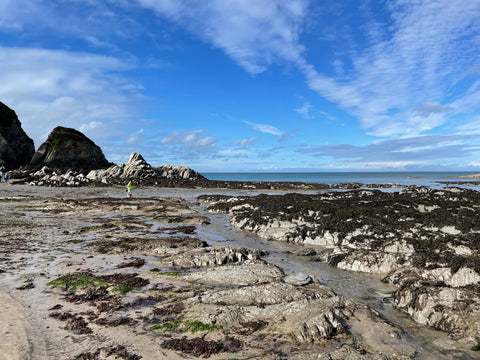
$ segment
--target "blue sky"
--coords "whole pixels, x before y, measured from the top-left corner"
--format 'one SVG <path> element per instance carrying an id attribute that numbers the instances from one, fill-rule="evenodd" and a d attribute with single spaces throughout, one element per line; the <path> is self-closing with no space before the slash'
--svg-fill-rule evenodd
<path id="1" fill-rule="evenodd" d="M 100 146 L 109 160 L 118 163 L 126 162 L 131 152 L 140 152 L 151 165 L 185 165 L 202 172 L 249 171 L 420 170 L 480 170 L 480 0 L 457 1 L 445 0 L 351 1 L 277 0 L 0 0 L 0 100 L 16 111 L 25 130 L 38 147 L 57 124 L 81 130 Z"/>

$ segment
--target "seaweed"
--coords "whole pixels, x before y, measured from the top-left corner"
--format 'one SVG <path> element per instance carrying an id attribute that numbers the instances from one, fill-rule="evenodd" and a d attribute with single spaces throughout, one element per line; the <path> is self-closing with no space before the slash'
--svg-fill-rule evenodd
<path id="1" fill-rule="evenodd" d="M 223 340 L 217 341 L 210 340 L 210 341 L 199 338 L 190 339 L 186 337 L 169 339 L 162 343 L 162 347 L 176 351 L 180 351 L 185 354 L 190 354 L 197 357 L 201 356 L 206 358 L 221 352 L 227 352 L 234 353 L 239 351 L 243 346 L 243 342 L 237 339 L 226 336 Z"/>
<path id="2" fill-rule="evenodd" d="M 196 320 L 188 320 L 184 321 L 180 320 L 174 320 L 172 321 L 168 321 L 158 324 L 152 326 L 147 329 L 149 331 L 161 330 L 165 331 L 176 332 L 178 331 L 183 332 L 189 332 L 210 331 L 219 329 L 219 327 L 213 324 L 209 324 Z"/>

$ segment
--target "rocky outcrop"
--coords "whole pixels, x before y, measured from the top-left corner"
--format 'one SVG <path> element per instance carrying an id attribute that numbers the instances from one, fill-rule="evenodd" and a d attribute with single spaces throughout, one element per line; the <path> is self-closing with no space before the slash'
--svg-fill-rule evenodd
<path id="1" fill-rule="evenodd" d="M 209 267 L 218 265 L 233 264 L 240 264 L 249 261 L 258 260 L 267 253 L 258 250 L 252 250 L 243 248 L 225 247 L 208 247 L 204 248 L 200 248 L 184 251 L 172 260 L 173 259 L 167 259 L 162 262 L 171 267 Z"/>
<path id="2" fill-rule="evenodd" d="M 378 340 L 378 345 L 388 341 L 388 350 L 396 349 L 413 354 L 414 350 L 397 340 L 402 336 L 401 331 L 383 320 L 378 314 L 359 302 L 338 296 L 329 288 L 314 281 L 297 285 L 288 283 L 280 269 L 260 261 L 239 264 L 231 264 L 189 273 L 181 279 L 196 284 L 227 285 L 222 291 L 214 287 L 186 300 L 185 318 L 197 319 L 204 323 L 211 324 L 225 328 L 238 328 L 244 324 L 257 324 L 264 334 L 270 329 L 274 329 L 275 334 L 287 337 L 299 344 L 323 344 L 330 339 L 354 336 L 359 338 L 362 332 L 365 343 L 372 343 Z M 366 329 L 373 329 L 373 335 L 366 334 Z M 377 351 L 376 342 L 370 351 Z M 383 345 L 382 351 L 387 351 L 387 346 Z"/>
<path id="3" fill-rule="evenodd" d="M 463 277 L 464 282 L 470 280 L 471 269 L 462 268 L 452 277 L 447 276 L 443 282 L 444 275 L 448 275 L 448 271 L 412 269 L 405 268 L 397 271 L 388 276 L 384 280 L 396 285 L 397 289 L 391 298 L 397 306 L 408 313 L 414 320 L 423 325 L 427 325 L 439 330 L 447 332 L 453 339 L 463 339 L 474 342 L 479 338 L 480 330 L 480 293 L 478 285 L 453 286 L 448 284 L 453 277 Z M 465 276 L 466 272 L 470 275 Z"/>
<path id="4" fill-rule="evenodd" d="M 410 188 L 399 192 L 391 193 L 374 190 L 361 190 L 345 192 L 332 192 L 314 195 L 295 194 L 248 197 L 204 196 L 199 199 L 210 203 L 209 211 L 226 213 L 231 216 L 231 224 L 239 229 L 251 231 L 266 239 L 299 243 L 316 247 L 318 253 L 333 266 L 348 270 L 384 275 L 386 280 L 399 288 L 392 296 L 392 301 L 411 315 L 418 322 L 447 332 L 452 336 L 474 342 L 475 338 L 480 338 L 479 319 L 475 317 L 470 318 L 465 314 L 480 313 L 480 244 L 477 237 L 480 232 L 480 193 L 472 190 L 456 188 L 437 190 L 426 188 Z"/>
<path id="5" fill-rule="evenodd" d="M 153 167 L 138 153 L 132 153 L 128 162 L 120 165 L 113 165 L 107 162 L 108 167 L 90 170 L 87 174 L 85 170 L 86 166 L 78 170 L 81 164 L 89 163 L 81 153 L 79 157 L 72 156 L 72 162 L 78 165 L 65 169 L 61 168 L 67 165 L 66 157 L 47 156 L 45 149 L 52 148 L 52 141 L 47 140 L 46 145 L 41 147 L 29 165 L 12 174 L 16 183 L 27 183 L 31 185 L 48 186 L 59 186 L 114 185 L 124 185 L 131 180 L 136 186 L 143 185 L 186 186 L 192 186 L 198 181 L 208 181 L 199 173 L 185 166 L 173 166 L 165 165 L 157 168 Z M 92 160 L 93 164 L 105 163 Z M 42 168 L 37 169 L 42 164 Z"/>
<path id="6" fill-rule="evenodd" d="M 33 139 L 29 138 L 22 128 L 19 120 L 14 110 L 0 102 L 0 170 L 8 170 L 16 169 L 28 163 L 34 154 L 35 151 Z"/>
<path id="7" fill-rule="evenodd" d="M 156 171 L 144 159 L 139 153 L 132 153 L 128 162 L 120 165 L 113 165 L 106 169 L 96 170 L 90 171 L 87 175 L 87 179 L 91 180 L 95 182 L 111 183 L 117 180 L 134 179 L 147 179 L 156 177 Z"/>
<path id="8" fill-rule="evenodd" d="M 201 180 L 199 179 L 205 180 L 204 176 L 192 169 L 185 166 L 180 166 L 162 165 L 162 166 L 155 168 L 157 172 L 157 176 L 168 179 L 181 180 Z"/>
<path id="9" fill-rule="evenodd" d="M 135 181 L 139 183 L 164 179 L 175 180 L 194 180 L 205 179 L 201 174 L 185 166 L 175 166 L 165 165 L 155 168 L 145 161 L 142 155 L 134 152 L 131 155 L 128 162 L 120 165 L 115 165 L 105 169 L 90 172 L 87 176 L 88 179 L 94 182 L 109 183 L 113 183 L 128 179 L 135 179 Z"/>
<path id="10" fill-rule="evenodd" d="M 41 145 L 29 163 L 25 166 L 24 170 L 32 172 L 37 171 L 45 167 L 59 173 L 65 173 L 69 171 L 73 171 L 85 174 L 91 170 L 105 168 L 111 165 L 105 157 L 101 149 L 91 140 L 82 133 L 74 129 L 59 126 L 52 131 L 45 142 Z"/>

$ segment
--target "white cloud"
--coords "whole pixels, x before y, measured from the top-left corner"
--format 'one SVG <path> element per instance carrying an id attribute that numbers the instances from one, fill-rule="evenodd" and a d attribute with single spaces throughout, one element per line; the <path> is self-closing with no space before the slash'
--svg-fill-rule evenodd
<path id="1" fill-rule="evenodd" d="M 129 135 L 129 136 L 126 141 L 126 143 L 137 143 L 143 140 L 144 129 L 143 128 L 139 130 Z"/>
<path id="2" fill-rule="evenodd" d="M 287 1 L 279 0 L 215 0 L 211 1 L 193 0 L 187 2 L 167 0 L 160 1 L 152 0 L 136 0 L 140 5 L 151 9 L 186 28 L 192 33 L 223 51 L 247 71 L 252 74 L 258 74 L 266 70 L 269 65 L 282 61 L 295 62 L 302 57 L 304 50 L 298 39 L 302 24 L 308 8 L 308 1 L 304 0 Z"/>
<path id="3" fill-rule="evenodd" d="M 331 69 L 319 71 L 307 58 L 305 48 L 300 38 L 308 16 L 316 3 L 305 0 L 292 1 L 268 0 L 220 0 L 208 1 L 194 0 L 186 2 L 169 0 L 135 0 L 141 5 L 189 30 L 193 34 L 223 51 L 247 71 L 252 74 L 261 73 L 273 64 L 286 62 L 297 66 L 303 73 L 310 88 L 348 111 L 359 119 L 363 127 L 369 130 L 372 136 L 386 136 L 412 135 L 436 128 L 447 121 L 447 112 L 426 115 L 412 110 L 419 104 L 434 104 L 445 103 L 447 91 L 468 74 L 465 70 L 474 67 L 480 42 L 480 8 L 477 1 L 453 2 L 449 0 L 408 0 L 387 2 L 383 9 L 391 19 L 376 20 L 372 14 L 362 28 L 346 27 L 352 32 L 364 32 L 354 37 L 366 36 L 367 44 L 355 44 L 348 53 L 343 51 L 346 58 L 336 58 L 331 61 Z M 480 90 L 468 93 L 458 92 L 455 103 L 450 105 L 458 111 L 466 111 L 479 104 Z M 378 6 L 367 2 L 362 5 L 362 12 L 374 14 L 379 12 L 369 10 L 368 6 Z M 311 116 L 307 102 L 298 112 L 305 116 Z M 341 19 L 343 10 L 340 6 L 334 15 Z M 351 7 L 345 6 L 346 11 L 351 11 Z"/>
<path id="4" fill-rule="evenodd" d="M 0 75 L 0 98 L 8 106 L 15 110 L 27 134 L 34 139 L 37 147 L 55 126 L 59 125 L 76 128 L 81 127 L 99 139 L 120 134 L 134 115 L 129 102 L 136 98 L 137 84 L 119 75 L 123 71 L 130 68 L 131 64 L 115 58 L 85 53 L 79 53 L 55 50 L 0 47 L 0 61 L 2 68 Z M 97 132 L 87 124 L 110 123 L 108 131 Z"/>
<path id="5" fill-rule="evenodd" d="M 444 107 L 434 118 L 410 111 L 417 104 L 438 104 L 446 95 L 448 88 L 460 80 L 476 55 L 480 42 L 478 30 L 480 26 L 480 9 L 478 2 L 424 1 L 407 1 L 389 2 L 393 23 L 389 23 L 383 30 L 383 35 L 391 33 L 390 37 L 373 37 L 371 46 L 352 54 L 353 67 L 349 75 L 341 78 L 334 78 L 317 72 L 313 66 L 305 62 L 299 64 L 311 88 L 329 100 L 339 104 L 360 119 L 364 127 L 371 130 L 372 135 L 387 136 L 407 134 L 417 134 L 434 128 L 446 122 L 445 110 L 451 110 Z M 466 95 L 475 96 L 460 91 L 460 98 Z M 461 111 L 469 111 L 464 106 Z"/>
<path id="6" fill-rule="evenodd" d="M 219 140 L 213 137 L 200 135 L 203 133 L 203 130 L 174 130 L 167 136 L 161 139 L 161 144 L 172 145 L 181 145 L 180 148 L 182 150 L 187 150 L 198 151 L 207 150 L 215 148 L 215 143 Z"/>
<path id="7" fill-rule="evenodd" d="M 104 125 L 103 123 L 95 121 L 92 121 L 92 122 L 85 124 L 80 125 L 79 130 L 80 131 L 84 133 L 85 133 L 89 132 L 93 130 L 97 131 L 101 129 Z"/>
<path id="8" fill-rule="evenodd" d="M 329 157 L 333 159 L 335 164 L 355 168 L 362 168 L 372 166 L 376 168 L 388 168 L 397 166 L 401 164 L 431 166 L 448 163 L 452 166 L 457 166 L 459 159 L 466 159 L 477 158 L 480 151 L 480 145 L 471 142 L 480 140 L 480 133 L 467 134 L 435 135 L 407 137 L 403 138 L 381 140 L 362 146 L 357 146 L 349 144 L 341 144 L 318 146 L 305 146 L 296 151 L 303 154 L 310 154 L 315 157 Z"/>
<path id="9" fill-rule="evenodd" d="M 265 133 L 272 134 L 270 135 L 283 136 L 284 134 L 284 132 L 283 132 L 276 127 L 272 125 L 264 124 L 253 123 L 248 121 L 245 121 L 245 123 L 251 126 L 254 130 Z"/>

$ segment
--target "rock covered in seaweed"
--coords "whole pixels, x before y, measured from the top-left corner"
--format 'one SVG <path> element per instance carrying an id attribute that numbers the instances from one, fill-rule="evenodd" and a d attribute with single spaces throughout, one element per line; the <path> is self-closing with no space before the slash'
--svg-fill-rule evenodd
<path id="1" fill-rule="evenodd" d="M 11 170 L 16 169 L 28 163 L 34 154 L 35 150 L 33 140 L 25 133 L 17 116 L 14 110 L 11 109 L 0 101 L 0 169 L 7 170 Z"/>
<path id="2" fill-rule="evenodd" d="M 399 192 L 391 193 L 374 190 L 360 190 L 345 192 L 331 192 L 313 195 L 303 194 L 267 195 L 234 197 L 206 195 L 198 198 L 210 203 L 209 211 L 228 213 L 231 217 L 231 222 L 235 227 L 253 232 L 262 237 L 273 240 L 294 242 L 316 247 L 317 252 L 332 265 L 343 269 L 385 275 L 385 281 L 399 287 L 392 297 L 393 302 L 408 313 L 418 322 L 447 332 L 450 336 L 472 342 L 480 337 L 480 250 L 478 239 L 480 229 L 480 193 L 469 189 L 447 188 L 440 190 L 425 188 L 411 188 Z"/>
<path id="3" fill-rule="evenodd" d="M 105 168 L 111 165 L 105 157 L 101 149 L 90 139 L 80 132 L 75 129 L 57 126 L 50 134 L 45 142 L 38 149 L 29 163 L 23 169 L 27 171 L 38 171 L 46 166 L 54 171 L 61 173 L 65 173 L 69 171 L 76 171 L 82 173 L 86 173 L 91 170 Z"/>

